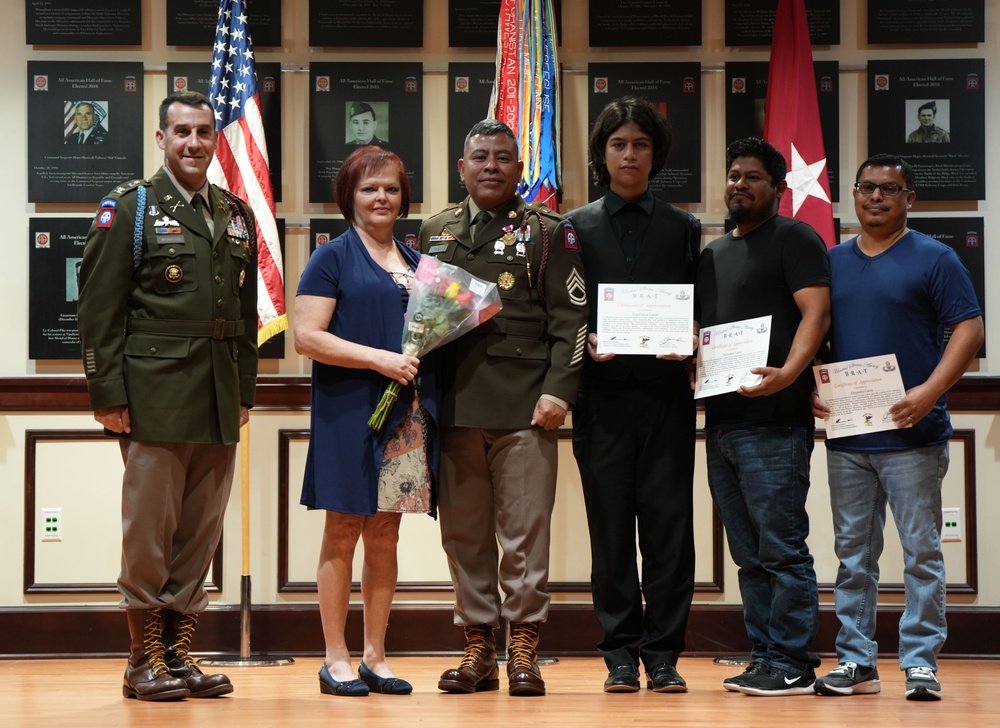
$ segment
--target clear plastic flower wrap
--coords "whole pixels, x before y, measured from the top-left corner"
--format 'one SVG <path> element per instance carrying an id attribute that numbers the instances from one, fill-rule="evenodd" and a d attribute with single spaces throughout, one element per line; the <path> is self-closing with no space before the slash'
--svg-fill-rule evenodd
<path id="1" fill-rule="evenodd" d="M 461 268 L 438 260 L 425 254 L 420 259 L 414 278 L 405 315 L 402 342 L 402 353 L 411 356 L 420 357 L 435 348 L 455 339 L 496 315 L 502 307 L 495 283 L 483 281 Z M 402 387 L 399 381 L 391 381 L 367 424 L 375 431 L 381 431 Z"/>

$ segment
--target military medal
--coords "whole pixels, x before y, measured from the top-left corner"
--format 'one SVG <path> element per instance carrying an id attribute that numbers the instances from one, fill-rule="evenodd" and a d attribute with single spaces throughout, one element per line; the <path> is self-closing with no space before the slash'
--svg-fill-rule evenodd
<path id="1" fill-rule="evenodd" d="M 505 246 L 502 240 L 495 240 L 494 246 L 493 253 L 498 256 L 503 254 L 505 250 Z"/>
<path id="2" fill-rule="evenodd" d="M 180 266 L 175 264 L 171 264 L 165 270 L 165 277 L 168 282 L 172 283 L 176 283 L 182 280 L 183 276 L 183 272 Z"/>
<path id="3" fill-rule="evenodd" d="M 515 249 L 517 257 L 526 257 L 526 246 L 524 242 L 518 242 Z"/>
<path id="4" fill-rule="evenodd" d="M 242 216 L 238 215 L 235 215 L 230 217 L 226 232 L 228 236 L 243 240 L 247 240 L 249 238 L 248 231 Z"/>
<path id="5" fill-rule="evenodd" d="M 514 275 L 509 272 L 505 272 L 499 275 L 497 282 L 499 288 L 505 291 L 509 291 L 514 287 L 515 281 Z"/>
<path id="6" fill-rule="evenodd" d="M 501 239 L 505 246 L 509 246 L 515 244 L 516 240 L 516 234 L 511 230 L 507 230 L 503 235 Z"/>

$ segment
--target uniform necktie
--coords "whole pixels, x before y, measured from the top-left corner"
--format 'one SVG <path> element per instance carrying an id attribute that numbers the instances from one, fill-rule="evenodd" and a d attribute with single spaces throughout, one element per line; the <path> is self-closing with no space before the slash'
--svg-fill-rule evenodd
<path id="1" fill-rule="evenodd" d="M 475 240 L 492 218 L 492 214 L 487 211 L 479 211 L 474 218 L 472 228 L 472 239 Z"/>
<path id="2" fill-rule="evenodd" d="M 191 201 L 191 205 L 195 212 L 205 219 L 207 226 L 214 236 L 214 226 L 213 221 L 208 211 L 208 207 L 200 193 L 195 193 Z"/>

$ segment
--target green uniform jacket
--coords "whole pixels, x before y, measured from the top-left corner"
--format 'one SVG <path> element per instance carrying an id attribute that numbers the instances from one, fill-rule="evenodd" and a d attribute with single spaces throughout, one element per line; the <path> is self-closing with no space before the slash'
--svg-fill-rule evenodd
<path id="1" fill-rule="evenodd" d="M 526 204 L 519 195 L 502 207 L 472 243 L 468 199 L 426 220 L 420 228 L 420 251 L 467 270 L 483 280 L 497 283 L 503 307 L 498 315 L 446 347 L 441 425 L 504 429 L 527 429 L 540 394 L 553 395 L 572 404 L 576 398 L 586 341 L 588 308 L 578 241 L 570 223 L 553 211 L 539 204 Z M 548 246 L 543 245 L 540 219 L 548 235 Z M 544 299 L 539 295 L 539 278 Z"/>
<path id="2" fill-rule="evenodd" d="M 242 218 L 216 186 L 211 185 L 209 204 L 213 212 L 214 236 L 210 236 L 206 220 L 187 203 L 162 167 L 152 178 L 117 186 L 103 201 L 87 236 L 82 262 L 78 306 L 78 323 L 91 405 L 95 409 L 127 405 L 131 422 L 131 437 L 140 441 L 232 444 L 239 440 L 239 407 L 254 403 L 257 366 L 256 250 L 248 238 L 256 220 Z M 143 242 L 139 267 L 133 271 L 134 225 L 139 184 L 147 188 L 146 209 L 137 212 L 143 216 Z"/>

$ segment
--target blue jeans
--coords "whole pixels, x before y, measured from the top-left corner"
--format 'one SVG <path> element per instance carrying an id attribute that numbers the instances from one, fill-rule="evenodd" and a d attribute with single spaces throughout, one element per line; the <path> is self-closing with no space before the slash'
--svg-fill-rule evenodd
<path id="1" fill-rule="evenodd" d="M 887 501 L 897 527 L 904 554 L 905 609 L 900 620 L 899 659 L 901 668 L 927 667 L 937 670 L 937 656 L 947 634 L 945 615 L 946 588 L 945 567 L 940 542 L 942 523 L 941 485 L 949 463 L 947 443 L 909 450 L 885 453 L 868 453 L 827 450 L 827 457 L 836 553 L 840 561 L 835 590 L 835 606 L 841 625 L 836 642 L 839 660 L 874 667 L 878 652 L 875 634 L 879 571 L 878 560 L 882 552 Z"/>
<path id="2" fill-rule="evenodd" d="M 812 432 L 803 427 L 791 428 L 751 428 L 723 431 L 712 429 L 707 433 L 706 446 L 709 484 L 715 504 L 725 525 L 730 552 L 739 569 L 739 582 L 743 603 L 745 625 L 752 644 L 752 660 L 768 662 L 781 669 L 800 671 L 819 666 L 819 658 L 808 651 L 818 622 L 818 592 L 812 557 L 805 542 L 810 528 L 805 505 L 809 487 L 810 456 L 813 448 Z"/>

